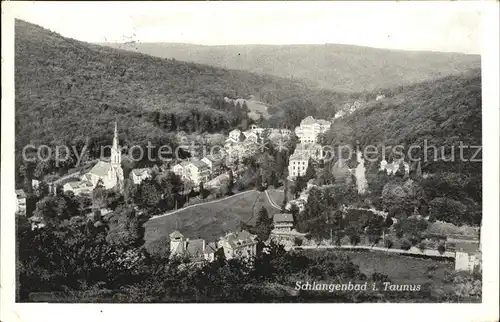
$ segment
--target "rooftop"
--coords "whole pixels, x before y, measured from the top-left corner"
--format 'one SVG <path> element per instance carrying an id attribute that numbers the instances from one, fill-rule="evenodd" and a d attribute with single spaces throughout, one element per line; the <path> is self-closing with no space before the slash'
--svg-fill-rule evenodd
<path id="1" fill-rule="evenodd" d="M 273 219 L 274 223 L 283 222 L 288 222 L 293 223 L 294 221 L 293 215 L 290 213 L 278 213 L 273 215 Z"/>
<path id="2" fill-rule="evenodd" d="M 111 165 L 109 162 L 99 161 L 89 172 L 89 174 L 91 174 L 95 175 L 99 177 L 103 177 L 107 175 Z"/>
<path id="3" fill-rule="evenodd" d="M 183 235 L 178 231 L 177 230 L 173 232 L 168 236 L 171 238 L 182 238 L 185 236 Z"/>
<path id="4" fill-rule="evenodd" d="M 138 169 L 133 169 L 132 171 L 135 175 L 140 176 L 144 173 L 149 173 L 151 170 L 148 168 L 140 168 Z"/>
<path id="5" fill-rule="evenodd" d="M 236 248 L 248 245 L 252 245 L 256 243 L 255 239 L 256 237 L 257 236 L 253 235 L 246 231 L 240 231 L 242 232 L 238 232 L 230 233 L 223 237 L 221 237 L 221 240 L 226 241 L 232 248 Z"/>
<path id="6" fill-rule="evenodd" d="M 23 189 L 18 189 L 16 190 L 15 191 L 15 192 L 18 198 L 26 198 L 26 195 Z"/>

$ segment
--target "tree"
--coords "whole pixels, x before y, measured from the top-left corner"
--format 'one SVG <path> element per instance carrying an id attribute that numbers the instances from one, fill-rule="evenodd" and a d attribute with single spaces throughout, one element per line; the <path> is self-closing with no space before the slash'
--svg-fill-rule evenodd
<path id="1" fill-rule="evenodd" d="M 258 216 L 256 222 L 257 235 L 260 240 L 263 241 L 267 240 L 269 237 L 270 233 L 272 229 L 272 218 L 269 217 L 269 214 L 266 208 L 262 207 L 258 212 Z"/>
<path id="2" fill-rule="evenodd" d="M 138 246 L 143 243 L 143 239 L 144 233 L 141 221 L 139 220 L 133 207 L 127 206 L 120 206 L 111 214 L 108 225 L 109 229 L 106 239 L 110 244 L 125 246 Z"/>
<path id="3" fill-rule="evenodd" d="M 408 250 L 410 249 L 412 245 L 409 240 L 405 238 L 401 240 L 401 244 L 400 248 L 404 250 Z"/>
<path id="4" fill-rule="evenodd" d="M 60 224 L 63 220 L 68 219 L 72 217 L 80 215 L 80 210 L 79 203 L 72 192 L 67 193 L 62 193 L 58 195 L 54 196 L 48 196 L 42 199 L 36 203 L 36 208 L 33 214 L 36 218 L 41 218 L 46 226 L 56 226 Z"/>
<path id="5" fill-rule="evenodd" d="M 147 209 L 151 209 L 156 207 L 161 199 L 161 193 L 158 188 L 157 182 L 150 178 L 142 181 L 137 190 L 136 199 L 136 203 L 142 207 Z"/>
<path id="6" fill-rule="evenodd" d="M 228 184 L 228 190 L 232 192 L 234 187 L 234 175 L 232 169 L 229 169 L 228 177 L 229 175 Z"/>
<path id="7" fill-rule="evenodd" d="M 306 172 L 304 176 L 306 181 L 306 182 L 316 177 L 316 172 L 312 163 L 313 163 L 312 159 L 309 159 L 308 166 L 306 170 Z"/>

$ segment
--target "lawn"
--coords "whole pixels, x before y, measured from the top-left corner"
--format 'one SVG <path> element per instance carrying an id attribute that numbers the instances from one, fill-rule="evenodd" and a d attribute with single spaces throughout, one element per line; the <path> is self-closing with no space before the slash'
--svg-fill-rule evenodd
<path id="1" fill-rule="evenodd" d="M 284 190 L 273 189 L 269 189 L 267 190 L 270 197 L 278 206 L 281 206 L 283 202 L 284 198 Z"/>
<path id="2" fill-rule="evenodd" d="M 259 119 L 261 115 L 266 119 L 270 119 L 270 115 L 268 112 L 268 106 L 263 103 L 259 101 L 250 100 L 246 100 L 246 101 L 249 111 L 249 115 L 253 120 L 257 120 Z M 241 104 L 243 104 L 245 100 L 241 99 L 235 100 Z"/>
<path id="3" fill-rule="evenodd" d="M 169 234 L 176 230 L 180 231 L 185 236 L 192 239 L 197 238 L 203 238 L 208 242 L 218 240 L 219 237 L 230 231 L 238 231 L 242 223 L 255 224 L 256 217 L 259 210 L 263 205 L 268 211 L 271 217 L 276 211 L 269 203 L 265 194 L 257 191 L 250 191 L 238 196 L 233 197 L 227 200 L 204 205 L 199 205 L 168 216 L 161 217 L 148 221 L 145 225 L 145 241 L 147 246 L 154 244 L 160 244 L 167 248 Z M 253 210 L 251 209 L 255 201 L 255 206 Z"/>

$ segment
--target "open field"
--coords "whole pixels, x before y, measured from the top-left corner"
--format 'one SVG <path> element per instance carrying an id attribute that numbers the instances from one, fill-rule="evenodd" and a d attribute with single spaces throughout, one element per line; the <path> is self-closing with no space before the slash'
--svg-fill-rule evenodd
<path id="1" fill-rule="evenodd" d="M 245 101 L 246 101 L 249 111 L 250 109 L 249 115 L 253 120 L 257 120 L 259 119 L 261 115 L 266 119 L 270 119 L 270 115 L 268 112 L 268 107 L 263 102 L 252 100 L 237 99 L 236 101 L 240 103 L 241 105 Z"/>
<path id="2" fill-rule="evenodd" d="M 184 235 L 189 238 L 203 238 L 208 242 L 217 240 L 221 236 L 230 231 L 238 231 L 242 223 L 255 224 L 256 217 L 259 210 L 263 205 L 269 211 L 270 217 L 277 211 L 269 203 L 265 194 L 257 191 L 250 191 L 243 194 L 218 202 L 207 204 L 201 204 L 178 212 L 174 214 L 152 219 L 145 224 L 145 240 L 147 245 L 153 242 L 160 242 L 168 244 L 168 235 L 177 229 Z"/>

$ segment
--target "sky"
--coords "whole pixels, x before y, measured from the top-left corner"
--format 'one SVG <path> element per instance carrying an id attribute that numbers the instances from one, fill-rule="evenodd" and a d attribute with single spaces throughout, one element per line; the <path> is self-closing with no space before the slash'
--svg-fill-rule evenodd
<path id="1" fill-rule="evenodd" d="M 349 44 L 392 49 L 456 52 L 479 54 L 481 38 L 481 6 L 476 2 L 349 2 L 265 2 L 17 2 L 15 8 L 16 17 L 36 24 L 71 38 L 89 42 L 156 42 L 187 43 L 205 45 L 258 44 L 321 44 L 330 43 Z"/>

